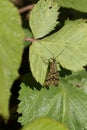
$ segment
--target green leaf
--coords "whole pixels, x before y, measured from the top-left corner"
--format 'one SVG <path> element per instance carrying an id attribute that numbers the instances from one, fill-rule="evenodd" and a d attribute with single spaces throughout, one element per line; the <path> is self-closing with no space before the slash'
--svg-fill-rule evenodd
<path id="1" fill-rule="evenodd" d="M 64 0 L 57 0 L 58 4 L 60 4 L 62 7 L 71 8 L 75 9 L 80 11 L 87 12 L 87 7 L 86 4 L 87 6 L 87 1 L 85 0 L 77 1 L 79 0 L 66 0 L 68 1 Z"/>
<path id="2" fill-rule="evenodd" d="M 87 94 L 87 80 L 84 81 L 84 86 L 80 88 L 82 92 L 85 92 L 83 93 Z"/>
<path id="3" fill-rule="evenodd" d="M 43 0 L 40 0 L 34 7 L 30 14 L 30 21 L 29 21 L 32 32 L 33 32 L 34 38 L 40 38 L 46 35 L 52 31 L 57 24 L 58 22 L 57 23 L 58 13 L 59 15 L 58 10 L 59 8 L 57 3 L 52 0 L 45 0 L 47 1 Z"/>
<path id="4" fill-rule="evenodd" d="M 72 83 L 73 83 L 73 85 L 77 87 L 83 92 L 86 94 L 87 94 L 87 71 L 85 70 L 81 70 L 83 71 L 80 71 L 76 72 L 71 74 L 73 75 L 67 76 L 66 75 L 66 80 Z"/>
<path id="5" fill-rule="evenodd" d="M 17 71 L 20 65 L 22 53 L 23 48 L 23 44 L 22 40 L 24 39 L 24 34 L 21 27 L 20 18 L 18 12 L 14 6 L 7 0 L 5 0 L 0 2 L 0 116 L 1 114 L 4 118 L 8 118 L 9 114 L 9 108 L 10 90 L 12 85 L 14 81 L 17 77 L 18 76 L 18 72 Z"/>
<path id="6" fill-rule="evenodd" d="M 70 21 L 61 29 L 57 32 L 50 36 L 41 40 L 38 40 L 35 42 L 33 44 L 30 48 L 30 62 L 31 70 L 33 75 L 37 81 L 38 82 L 39 82 L 43 85 L 46 76 L 47 70 L 47 68 L 49 63 L 49 59 L 52 58 L 56 59 L 56 62 L 61 64 L 64 68 L 74 71 L 78 71 L 83 69 L 83 65 L 84 67 L 87 63 L 87 24 L 85 20 L 77 20 L 75 21 Z M 58 69 L 59 71 L 59 66 Z"/>
<path id="7" fill-rule="evenodd" d="M 49 129 L 54 130 L 67 130 L 63 125 L 49 118 L 41 118 L 37 120 L 36 120 L 30 124 L 28 122 L 28 124 L 24 126 L 22 130 L 51 130 Z"/>
<path id="8" fill-rule="evenodd" d="M 21 86 L 21 89 L 19 95 L 19 100 L 21 101 L 18 108 L 18 112 L 21 113 L 22 113 L 22 115 L 19 119 L 19 123 L 20 122 L 24 125 L 27 123 L 44 116 L 52 118 L 63 123 L 71 130 L 82 130 L 87 128 L 87 95 L 85 94 L 79 89 L 75 87 L 72 86 L 74 85 L 70 83 L 66 80 L 62 79 L 60 80 L 60 84 L 58 87 L 50 86 L 49 89 L 43 88 L 41 90 L 33 89 L 33 90 L 29 88 L 29 86 L 26 87 L 23 83 Z"/>

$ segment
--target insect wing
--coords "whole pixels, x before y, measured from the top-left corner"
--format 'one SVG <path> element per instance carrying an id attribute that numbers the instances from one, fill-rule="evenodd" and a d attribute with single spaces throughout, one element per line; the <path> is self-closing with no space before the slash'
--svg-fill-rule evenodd
<path id="1" fill-rule="evenodd" d="M 56 60 L 51 58 L 51 62 L 50 60 L 48 70 L 47 76 L 45 82 L 45 86 L 49 86 L 51 85 L 54 86 L 52 85 L 56 86 L 60 83 L 58 83 L 59 79 L 59 75 L 57 69 Z"/>

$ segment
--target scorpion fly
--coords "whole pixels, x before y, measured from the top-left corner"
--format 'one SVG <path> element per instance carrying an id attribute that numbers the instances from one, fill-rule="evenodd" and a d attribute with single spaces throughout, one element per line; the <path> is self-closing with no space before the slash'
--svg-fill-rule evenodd
<path id="1" fill-rule="evenodd" d="M 51 85 L 54 86 L 52 85 L 56 86 L 60 83 L 58 83 L 59 79 L 59 75 L 57 69 L 56 60 L 53 58 L 51 58 L 49 62 L 48 71 L 48 72 L 45 82 L 45 86 L 49 86 Z"/>
<path id="2" fill-rule="evenodd" d="M 59 84 L 59 73 L 58 73 L 56 60 L 55 59 L 57 58 L 50 58 L 49 62 L 48 69 L 45 81 L 44 86 L 46 86 L 46 87 L 51 85 L 54 86 L 58 86 Z M 65 48 L 58 54 L 58 56 L 63 52 Z M 56 55 L 56 57 L 57 57 L 57 56 Z"/>

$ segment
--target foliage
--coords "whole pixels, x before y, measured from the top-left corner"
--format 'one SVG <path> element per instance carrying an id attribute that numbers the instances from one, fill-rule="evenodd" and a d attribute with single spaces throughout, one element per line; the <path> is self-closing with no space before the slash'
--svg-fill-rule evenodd
<path id="1" fill-rule="evenodd" d="M 5 1 L 1 1 L 0 8 L 0 26 L 1 24 L 0 31 L 0 116 L 4 118 L 5 120 L 9 120 L 11 116 L 11 110 L 9 113 L 9 106 L 12 96 L 10 91 L 14 86 L 16 89 L 16 91 L 13 89 L 16 99 L 18 86 L 20 87 L 18 100 L 21 101 L 19 102 L 17 112 L 22 115 L 18 117 L 18 121 L 23 125 L 22 130 L 27 130 L 29 129 L 34 130 L 38 129 L 46 130 L 50 129 L 69 130 L 87 130 L 87 66 L 87 23 L 87 1 L 83 0 L 82 1 L 70 0 L 64 1 L 66 0 L 34 0 L 31 2 L 35 2 L 34 6 L 31 11 L 27 11 L 19 16 L 18 10 L 12 3 L 7 0 L 3 0 Z M 53 71 L 53 75 L 59 74 L 59 85 L 55 86 L 54 85 L 46 86 L 44 85 L 48 74 L 50 69 Z M 15 0 L 12 0 L 13 4 L 19 2 L 20 4 L 18 8 L 26 4 Z M 55 63 L 53 67 L 58 68 L 54 74 L 54 69 L 50 65 L 55 59 Z M 17 80 L 21 79 L 20 86 L 17 82 L 15 85 L 16 78 Z M 28 40 L 23 42 L 23 39 L 28 39 L 29 37 L 29 42 Z M 25 50 L 29 48 L 29 53 Z M 51 80 L 54 80 L 51 74 Z M 30 17 L 27 19 L 28 15 Z M 24 50 L 22 49 L 24 45 Z M 50 81 L 50 77 L 48 80 Z M 12 103 L 14 104 L 14 100 Z"/>
<path id="2" fill-rule="evenodd" d="M 30 26 L 32 30 L 33 34 L 35 38 L 39 38 L 42 37 L 47 34 L 54 29 L 54 28 L 58 22 L 57 23 L 57 19 L 58 13 L 57 12 L 59 8 L 57 3 L 56 3 L 52 1 L 46 0 L 48 1 L 41 0 L 37 3 L 39 4 L 36 4 L 34 8 L 31 12 L 30 17 Z M 37 20 L 38 17 L 38 22 Z M 49 22 L 49 27 L 48 25 Z M 38 28 L 38 32 L 37 30 Z"/>
<path id="3" fill-rule="evenodd" d="M 36 79 L 38 81 L 42 84 L 43 84 L 46 76 L 47 68 L 46 60 L 47 60 L 53 57 L 56 58 L 57 63 L 59 62 L 63 67 L 71 70 L 76 71 L 81 70 L 84 65 L 86 65 L 87 59 L 87 40 L 87 24 L 85 20 L 74 20 L 76 21 L 71 21 L 66 24 L 65 25 L 64 27 L 57 32 L 41 40 L 37 40 L 30 48 L 30 64 L 33 75 Z M 35 62 L 38 61 L 38 62 L 35 66 Z M 40 71 L 38 71 L 38 65 Z M 72 56 L 72 61 L 71 59 Z M 43 67 L 43 71 L 42 69 Z"/>
<path id="4" fill-rule="evenodd" d="M 9 114 L 9 104 L 10 94 L 10 90 L 14 80 L 17 78 L 18 74 L 17 70 L 18 70 L 21 60 L 22 53 L 23 49 L 23 41 L 24 35 L 23 31 L 21 27 L 21 23 L 20 18 L 18 14 L 17 9 L 10 3 L 6 0 L 5 1 L 1 1 L 0 6 L 0 24 L 1 25 L 0 30 L 0 114 L 1 114 L 6 118 L 8 118 Z M 4 6 L 5 10 L 3 8 Z"/>
<path id="5" fill-rule="evenodd" d="M 55 130 L 67 130 L 63 125 L 55 121 L 48 118 L 42 118 L 40 119 L 39 119 L 35 121 L 29 125 L 30 124 L 25 125 L 22 130 L 30 130 L 28 129 L 33 130 L 50 130 L 48 129 Z"/>
<path id="6" fill-rule="evenodd" d="M 86 9 L 87 1 L 85 0 L 80 1 L 74 0 L 66 0 L 68 1 L 64 0 L 57 0 L 62 7 L 72 8 L 80 11 L 87 12 L 87 7 Z"/>
<path id="7" fill-rule="evenodd" d="M 81 130 L 86 127 L 87 121 L 87 116 L 86 112 L 87 108 L 87 95 L 82 92 L 82 91 L 77 88 L 71 83 L 70 83 L 66 80 L 65 79 L 61 79 L 60 81 L 60 85 L 57 87 L 50 86 L 50 88 L 49 89 L 43 88 L 40 90 L 38 90 L 34 88 L 34 90 L 30 89 L 29 86 L 25 86 L 24 84 L 21 85 L 21 89 L 19 98 L 21 101 L 20 105 L 19 103 L 19 107 L 18 111 L 21 112 L 22 112 L 23 116 L 19 118 L 19 120 L 23 125 L 29 122 L 30 121 L 37 119 L 44 116 L 52 118 L 65 124 L 72 130 L 77 128 L 77 129 Z M 82 110 L 84 111 L 81 111 Z"/>

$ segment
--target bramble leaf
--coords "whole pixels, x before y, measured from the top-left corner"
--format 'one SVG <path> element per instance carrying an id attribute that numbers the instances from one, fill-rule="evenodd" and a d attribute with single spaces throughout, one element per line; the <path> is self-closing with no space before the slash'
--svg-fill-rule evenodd
<path id="1" fill-rule="evenodd" d="M 76 87 L 71 83 L 64 79 L 61 79 L 60 81 L 60 85 L 56 87 L 54 86 L 50 86 L 49 89 L 43 88 L 40 90 L 35 89 L 30 89 L 29 86 L 25 86 L 25 84 L 21 84 L 21 89 L 19 95 L 19 100 L 21 101 L 18 108 L 18 112 L 21 113 L 22 113 L 22 115 L 19 119 L 19 123 L 20 122 L 24 125 L 27 123 L 32 121 L 41 117 L 49 117 L 61 122 L 62 123 L 66 125 L 70 130 L 82 130 L 87 128 L 87 95 L 82 92 L 81 90 Z"/>
<path id="2" fill-rule="evenodd" d="M 76 0 L 66 0 L 68 1 L 64 0 L 57 0 L 58 4 L 60 4 L 62 7 L 71 8 L 84 12 L 87 12 L 87 7 L 86 4 L 87 6 L 87 1 L 85 0 L 78 1 Z"/>
<path id="3" fill-rule="evenodd" d="M 58 23 L 57 21 L 58 17 L 58 13 L 59 15 L 58 10 L 59 8 L 57 3 L 52 0 L 45 0 L 47 1 L 43 0 L 40 0 L 34 7 L 30 14 L 30 21 L 29 21 L 32 32 L 34 36 L 34 38 L 40 38 L 46 35 L 52 31 L 52 29 L 53 31 L 55 27 Z"/>
<path id="4" fill-rule="evenodd" d="M 62 125 L 64 124 L 61 124 L 49 118 L 41 118 L 37 120 L 36 120 L 30 124 L 29 122 L 28 124 L 24 126 L 22 130 L 50 130 L 48 129 L 55 130 L 69 130 Z"/>
<path id="5" fill-rule="evenodd" d="M 60 64 L 65 68 L 76 72 L 77 71 L 82 70 L 83 68 L 87 63 L 87 22 L 84 20 L 76 20 L 74 21 L 68 21 L 66 25 L 57 32 L 41 40 L 38 40 L 34 42 L 30 48 L 30 64 L 32 73 L 36 80 L 43 85 L 46 76 L 47 70 L 47 68 L 49 63 L 49 59 L 51 58 L 55 58 L 56 62 Z M 59 71 L 59 66 L 58 69 Z"/>
<path id="6" fill-rule="evenodd" d="M 23 44 L 22 40 L 24 39 L 24 32 L 22 31 L 20 19 L 17 9 L 7 0 L 5 0 L 0 2 L 0 115 L 1 115 L 6 119 L 8 118 L 9 114 L 9 108 L 10 90 L 12 85 L 14 81 L 17 77 L 18 76 L 18 72 L 17 71 L 20 65 L 21 59 L 23 48 Z"/>
<path id="7" fill-rule="evenodd" d="M 70 82 L 75 86 L 79 88 L 80 90 L 86 94 L 87 94 L 87 71 L 85 70 L 81 70 L 83 71 L 80 71 L 72 73 L 72 75 L 66 76 L 66 80 Z"/>

